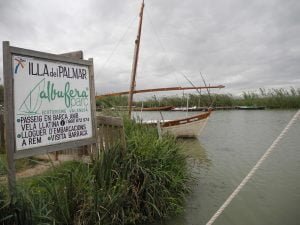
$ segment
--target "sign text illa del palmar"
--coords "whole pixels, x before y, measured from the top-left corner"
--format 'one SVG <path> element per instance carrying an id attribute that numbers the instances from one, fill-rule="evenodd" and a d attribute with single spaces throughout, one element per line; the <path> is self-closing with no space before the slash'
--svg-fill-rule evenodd
<path id="1" fill-rule="evenodd" d="M 20 150 L 71 141 L 84 139 L 92 137 L 92 126 L 89 79 L 89 73 L 88 66 L 79 65 L 67 63 L 43 60 L 35 58 L 13 55 L 13 67 L 14 89 L 15 126 L 16 142 L 16 150 Z"/>

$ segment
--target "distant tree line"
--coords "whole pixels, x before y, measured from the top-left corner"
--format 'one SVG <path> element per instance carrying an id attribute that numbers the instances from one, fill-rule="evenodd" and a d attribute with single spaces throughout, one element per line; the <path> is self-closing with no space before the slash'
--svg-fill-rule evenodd
<path id="1" fill-rule="evenodd" d="M 189 106 L 204 107 L 211 106 L 211 103 L 213 107 L 222 106 L 264 106 L 268 108 L 280 108 L 284 109 L 295 108 L 300 108 L 300 88 L 296 89 L 295 88 L 285 89 L 281 88 L 277 89 L 269 89 L 267 90 L 262 88 L 255 92 L 245 92 L 239 97 L 234 96 L 231 94 L 213 94 L 210 96 L 206 94 L 205 95 L 193 94 L 189 94 L 182 97 L 177 96 L 173 96 L 158 98 L 155 95 L 143 101 L 135 101 L 134 105 L 138 107 L 155 107 L 164 106 L 185 107 L 187 104 L 187 97 L 189 100 Z M 111 97 L 106 97 L 102 99 L 98 99 L 96 102 L 97 106 L 103 108 L 109 108 L 114 107 L 127 106 L 128 100 L 128 96 L 115 96 Z"/>

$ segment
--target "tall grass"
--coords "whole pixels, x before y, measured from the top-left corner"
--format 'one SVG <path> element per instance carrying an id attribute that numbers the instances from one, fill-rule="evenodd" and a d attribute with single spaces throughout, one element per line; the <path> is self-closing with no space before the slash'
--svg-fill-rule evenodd
<path id="1" fill-rule="evenodd" d="M 180 150 L 174 138 L 167 136 L 159 139 L 156 129 L 146 127 L 125 119 L 127 149 L 125 153 L 117 146 L 107 151 L 101 152 L 100 158 L 89 164 L 78 162 L 70 162 L 56 168 L 41 176 L 22 180 L 19 184 L 18 200 L 14 204 L 10 204 L 4 190 L 0 191 L 5 200 L 0 203 L 0 214 L 5 220 L 4 224 L 19 224 L 17 218 L 17 209 L 25 209 L 24 223 L 33 224 L 82 224 L 86 225 L 95 224 L 137 224 L 154 221 L 169 216 L 182 210 L 185 195 L 188 191 L 187 183 L 189 176 L 186 165 L 185 157 L 179 153 Z"/>
<path id="2" fill-rule="evenodd" d="M 236 97 L 231 94 L 212 94 L 211 97 L 213 101 L 213 106 L 238 106 L 242 105 L 251 106 L 264 106 L 270 108 L 280 108 L 284 109 L 291 108 L 300 108 L 300 88 L 296 89 L 294 88 L 286 89 L 281 88 L 277 89 L 268 89 L 270 90 L 260 89 L 255 92 L 244 92 L 240 97 Z M 211 101 L 208 95 L 190 94 L 184 98 L 175 96 L 164 97 L 160 99 L 155 98 L 151 98 L 144 101 L 135 102 L 135 105 L 140 106 L 149 107 L 166 106 L 185 107 L 187 103 L 186 102 L 186 98 L 189 98 L 189 105 L 192 106 L 202 107 L 206 107 L 211 105 Z"/>
<path id="3" fill-rule="evenodd" d="M 128 97 L 126 96 L 110 96 L 106 97 L 99 99 L 96 100 L 96 105 L 102 108 L 112 107 L 117 106 L 127 106 L 128 102 Z"/>
<path id="4" fill-rule="evenodd" d="M 294 88 L 290 88 L 289 90 L 280 88 L 282 89 L 272 89 L 268 90 L 262 89 L 259 90 L 259 93 L 249 92 L 245 92 L 243 93 L 243 97 L 240 101 L 240 104 L 249 105 L 266 106 L 269 108 L 300 108 L 300 88 L 296 89 Z"/>

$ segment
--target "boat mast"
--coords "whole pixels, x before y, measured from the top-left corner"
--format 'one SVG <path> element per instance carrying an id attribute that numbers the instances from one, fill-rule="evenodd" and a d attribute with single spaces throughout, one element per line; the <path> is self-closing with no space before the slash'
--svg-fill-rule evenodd
<path id="1" fill-rule="evenodd" d="M 141 33 L 142 27 L 143 14 L 144 6 L 144 0 L 142 2 L 140 13 L 140 17 L 138 31 L 137 37 L 135 41 L 134 60 L 132 66 L 131 82 L 130 87 L 128 99 L 129 115 L 129 117 L 131 117 L 132 107 L 133 96 L 136 83 L 135 81 L 137 69 L 139 52 L 140 44 Z"/>

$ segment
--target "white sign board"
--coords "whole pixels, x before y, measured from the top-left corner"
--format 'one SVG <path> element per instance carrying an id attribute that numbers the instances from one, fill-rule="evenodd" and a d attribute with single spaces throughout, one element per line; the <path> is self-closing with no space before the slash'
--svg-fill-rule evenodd
<path id="1" fill-rule="evenodd" d="M 69 63 L 51 61 L 17 55 L 12 55 L 12 66 L 14 85 L 14 99 L 15 119 L 16 151 L 49 145 L 65 142 L 84 139 L 92 137 L 92 121 L 91 112 L 89 71 L 88 66 Z"/>

